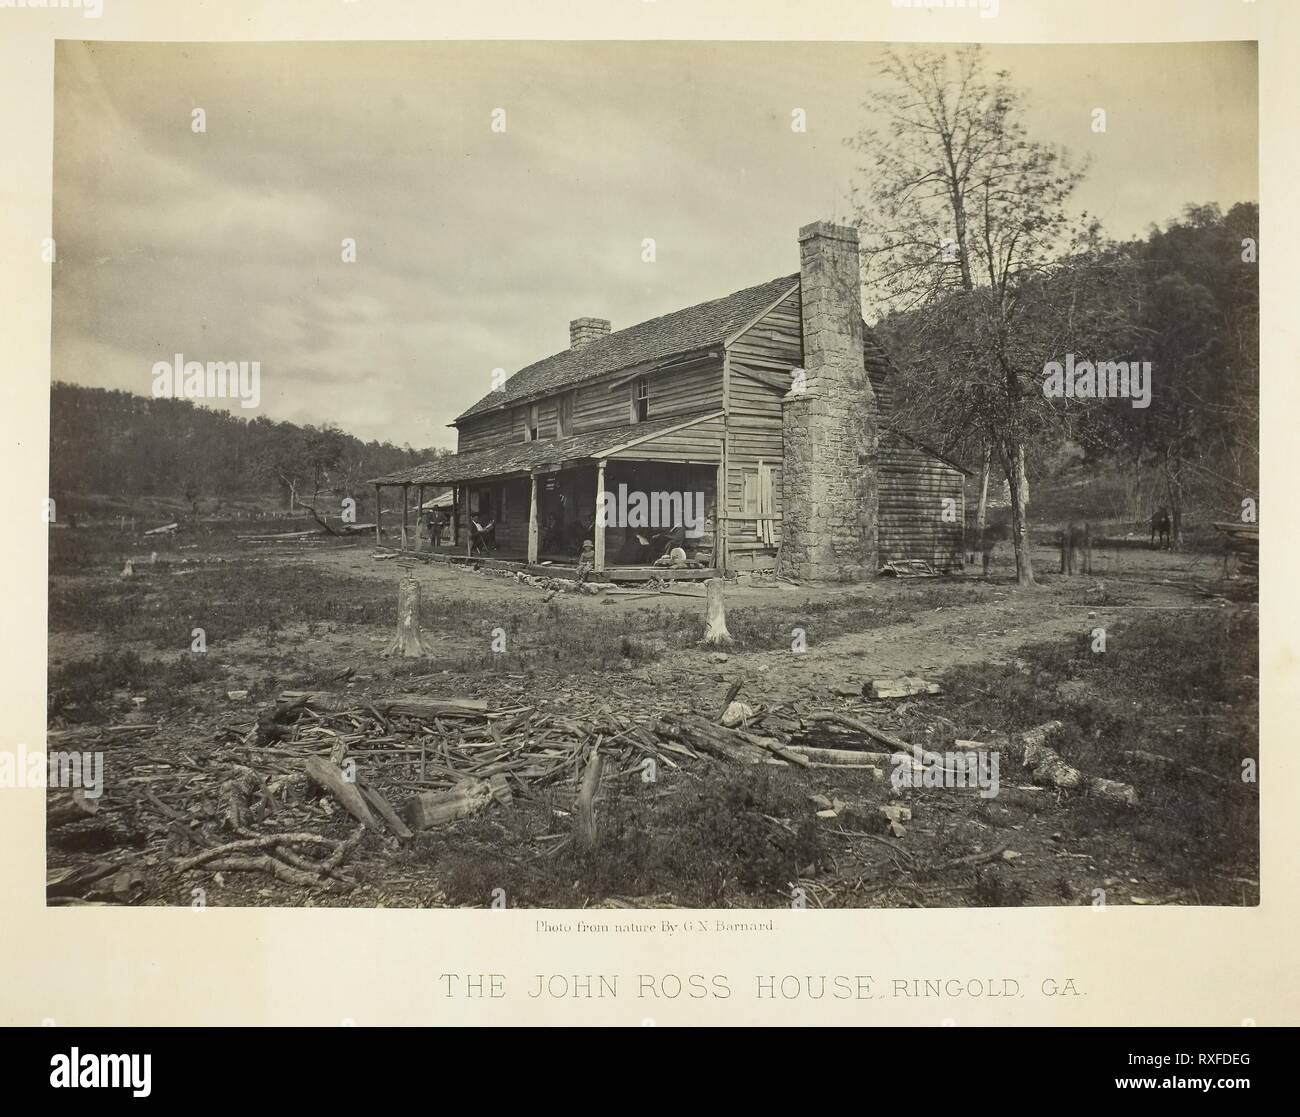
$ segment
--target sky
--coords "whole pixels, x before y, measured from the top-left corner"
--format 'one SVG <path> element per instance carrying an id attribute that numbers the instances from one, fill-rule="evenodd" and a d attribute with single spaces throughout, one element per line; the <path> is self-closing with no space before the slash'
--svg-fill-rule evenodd
<path id="1" fill-rule="evenodd" d="M 61 43 L 57 46 L 55 78 L 53 378 L 149 395 L 157 360 L 260 361 L 259 406 L 214 401 L 246 417 L 335 424 L 361 438 L 454 449 L 453 419 L 491 389 L 493 369 L 515 370 L 566 347 L 571 318 L 608 317 L 616 329 L 798 270 L 797 228 L 817 219 L 847 220 L 849 189 L 865 182 L 860 158 L 844 141 L 873 122 L 862 103 L 879 83 L 881 45 L 842 43 Z M 1006 68 L 1027 98 L 1030 135 L 1092 160 L 1074 207 L 1098 216 L 1109 236 L 1132 237 L 1178 216 L 1185 203 L 1257 201 L 1257 67 L 1254 43 L 986 47 L 991 69 Z M 807 131 L 792 130 L 792 110 L 803 109 Z M 1106 132 L 1091 127 L 1098 107 L 1106 109 Z M 355 262 L 343 262 L 345 237 L 355 242 Z M 493 131 L 495 109 L 504 109 L 505 131 Z M 203 109 L 205 131 L 194 132 L 194 109 Z"/>

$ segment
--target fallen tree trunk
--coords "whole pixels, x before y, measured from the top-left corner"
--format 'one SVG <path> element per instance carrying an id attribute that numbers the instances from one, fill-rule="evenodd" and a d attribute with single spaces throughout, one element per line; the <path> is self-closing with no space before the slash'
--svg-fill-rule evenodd
<path id="1" fill-rule="evenodd" d="M 99 810 L 99 799 L 87 797 L 82 789 L 74 789 L 70 794 L 59 796 L 51 801 L 47 807 L 46 817 L 47 827 L 54 827 L 77 821 L 81 821 L 93 817 Z"/>
<path id="2" fill-rule="evenodd" d="M 659 719 L 658 732 L 670 739 L 681 740 L 695 750 L 729 762 L 748 764 L 766 761 L 767 751 L 744 740 L 738 733 L 713 724 L 699 717 L 684 715 L 666 715 Z"/>
<path id="3" fill-rule="evenodd" d="M 791 744 L 785 747 L 788 752 L 804 756 L 808 761 L 820 764 L 840 766 L 880 767 L 891 763 L 892 754 L 880 752 L 870 752 L 817 747 Z"/>
<path id="4" fill-rule="evenodd" d="M 471 815 L 488 806 L 494 797 L 492 785 L 484 779 L 468 778 L 459 782 L 447 791 L 421 793 L 406 801 L 402 806 L 400 812 L 407 824 L 414 830 L 421 830 L 440 825 Z"/>
<path id="5" fill-rule="evenodd" d="M 400 695 L 363 701 L 354 695 L 335 695 L 328 692 L 311 692 L 285 691 L 280 694 L 280 711 L 287 712 L 305 708 L 316 712 L 339 713 L 364 707 L 387 716 L 421 718 L 485 718 L 489 715 L 486 701 L 475 699 L 438 699 L 415 695 Z"/>
<path id="6" fill-rule="evenodd" d="M 368 828 L 377 832 L 382 832 L 382 826 L 371 810 L 355 784 L 347 781 L 339 769 L 321 758 L 313 756 L 307 759 L 305 769 L 307 776 L 315 783 L 331 792 L 354 817 Z"/>

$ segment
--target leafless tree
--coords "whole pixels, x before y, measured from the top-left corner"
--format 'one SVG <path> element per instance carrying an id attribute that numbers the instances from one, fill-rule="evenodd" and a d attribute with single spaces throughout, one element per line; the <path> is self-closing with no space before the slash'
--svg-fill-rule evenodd
<path id="1" fill-rule="evenodd" d="M 884 126 L 865 130 L 848 142 L 864 156 L 864 183 L 852 197 L 864 232 L 865 279 L 878 305 L 900 314 L 930 308 L 945 315 L 944 329 L 920 332 L 936 348 L 912 354 L 942 372 L 942 390 L 920 402 L 930 420 L 959 438 L 964 431 L 1002 468 L 1011 494 L 1013 539 L 1019 583 L 1034 583 L 1028 540 L 1025 449 L 1034 427 L 1031 411 L 1042 396 L 1037 390 L 1048 355 L 1040 335 L 1046 283 L 1060 259 L 1084 248 L 1096 227 L 1073 226 L 1065 205 L 1084 173 L 1059 149 L 1031 140 L 1023 123 L 1023 104 L 1006 71 L 989 74 L 979 45 L 948 52 L 928 48 L 886 53 L 882 70 L 886 83 L 863 107 Z"/>

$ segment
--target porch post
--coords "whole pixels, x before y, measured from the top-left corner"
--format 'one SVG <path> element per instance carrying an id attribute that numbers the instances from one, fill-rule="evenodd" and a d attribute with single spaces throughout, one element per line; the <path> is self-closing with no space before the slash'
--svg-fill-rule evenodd
<path id="1" fill-rule="evenodd" d="M 402 516 L 401 539 L 401 549 L 405 550 L 408 546 L 408 506 L 409 484 L 405 483 L 402 486 Z"/>
<path id="2" fill-rule="evenodd" d="M 727 567 L 726 544 L 726 517 L 727 504 L 725 464 L 720 462 L 717 471 L 715 502 L 715 544 L 714 567 L 722 572 Z"/>
<path id="3" fill-rule="evenodd" d="M 421 518 L 423 517 L 424 493 L 424 485 L 417 485 L 417 515 L 415 549 L 417 553 L 421 550 L 422 538 Z"/>
<path id="4" fill-rule="evenodd" d="M 382 516 L 381 507 L 381 486 L 377 484 L 374 486 L 375 492 L 376 511 L 375 534 L 375 540 L 376 546 L 382 545 L 381 521 Z"/>
<path id="5" fill-rule="evenodd" d="M 536 473 L 530 473 L 530 502 L 527 553 L 527 561 L 530 565 L 538 563 L 539 558 L 538 503 L 538 481 Z"/>
<path id="6" fill-rule="evenodd" d="M 606 563 L 605 538 L 605 529 L 602 498 L 605 490 L 605 478 L 606 460 L 599 460 L 597 470 L 596 503 L 595 511 L 594 544 L 595 555 L 594 568 L 596 572 L 604 572 Z"/>

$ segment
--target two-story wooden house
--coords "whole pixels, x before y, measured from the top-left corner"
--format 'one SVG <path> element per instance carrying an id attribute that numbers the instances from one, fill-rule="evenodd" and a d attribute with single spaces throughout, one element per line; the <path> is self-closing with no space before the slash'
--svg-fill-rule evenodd
<path id="1" fill-rule="evenodd" d="M 634 572 L 661 555 L 674 526 L 685 529 L 685 551 L 707 570 L 779 568 L 795 577 L 853 581 L 874 575 L 883 561 L 918 558 L 952 572 L 962 569 L 965 470 L 889 425 L 894 403 L 891 365 L 861 317 L 856 230 L 816 222 L 800 232 L 800 271 L 615 332 L 603 318 L 580 318 L 570 323 L 570 347 L 516 372 L 457 418 L 458 453 L 373 482 L 403 488 L 403 536 L 416 545 L 406 512 L 421 505 L 424 487 L 452 485 L 453 552 L 467 553 L 473 524 L 493 526 L 494 558 L 531 563 L 575 563 L 584 539 L 593 542 L 596 570 Z"/>

